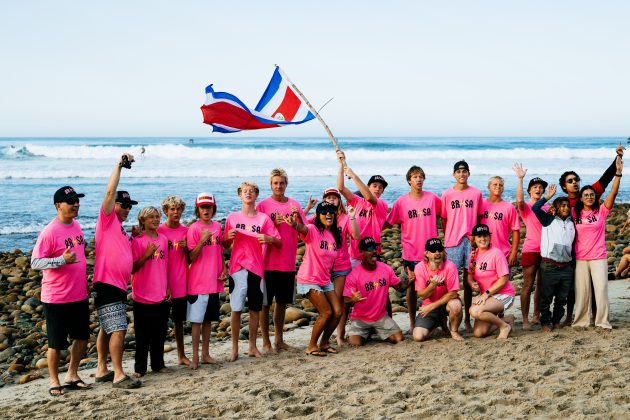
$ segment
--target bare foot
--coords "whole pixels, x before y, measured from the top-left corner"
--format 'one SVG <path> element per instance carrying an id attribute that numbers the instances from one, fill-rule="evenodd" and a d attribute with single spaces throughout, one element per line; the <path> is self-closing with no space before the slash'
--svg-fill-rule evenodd
<path id="1" fill-rule="evenodd" d="M 347 340 L 343 338 L 337 337 L 336 340 L 338 346 L 341 347 L 348 345 L 348 341 Z"/>
<path id="2" fill-rule="evenodd" d="M 250 357 L 254 357 L 259 358 L 263 357 L 263 356 L 260 352 L 255 346 L 254 348 L 249 350 L 246 354 Z"/>
<path id="3" fill-rule="evenodd" d="M 275 347 L 277 351 L 287 351 L 292 352 L 296 350 L 295 348 L 291 346 L 284 342 L 279 342 L 281 343 L 275 343 Z"/>
<path id="4" fill-rule="evenodd" d="M 192 363 L 191 362 L 185 355 L 178 358 L 178 365 L 183 365 L 188 366 Z"/>
<path id="5" fill-rule="evenodd" d="M 528 331 L 531 330 L 531 327 L 528 321 L 524 319 L 522 328 L 524 331 Z"/>
<path id="6" fill-rule="evenodd" d="M 217 360 L 208 355 L 202 357 L 202 364 L 210 364 L 215 365 L 213 364 L 218 364 Z"/>
<path id="7" fill-rule="evenodd" d="M 496 338 L 501 339 L 507 339 L 512 329 L 512 327 L 510 323 L 506 323 L 505 326 L 500 328 L 500 332 L 498 337 Z"/>
<path id="8" fill-rule="evenodd" d="M 263 345 L 263 353 L 266 354 L 275 354 L 277 353 L 276 349 L 274 349 L 271 344 L 267 345 Z"/>
<path id="9" fill-rule="evenodd" d="M 198 361 L 194 360 L 194 357 L 192 361 L 188 364 L 188 367 L 192 370 L 197 370 L 199 365 Z"/>
<path id="10" fill-rule="evenodd" d="M 134 372 L 133 375 L 136 378 L 140 378 L 145 376 L 145 374 L 143 373 Z"/>
<path id="11" fill-rule="evenodd" d="M 542 327 L 542 331 L 545 332 L 551 332 L 552 330 L 552 329 L 549 325 L 545 325 Z"/>
<path id="12" fill-rule="evenodd" d="M 171 373 L 171 369 L 168 368 L 168 367 L 164 367 L 160 369 L 156 372 L 159 373 Z"/>
<path id="13" fill-rule="evenodd" d="M 233 362 L 237 360 L 238 358 L 238 349 L 233 349 L 231 353 L 231 355 L 229 359 L 228 360 L 229 362 Z"/>
<path id="14" fill-rule="evenodd" d="M 554 324 L 553 327 L 554 330 L 558 330 L 563 328 L 563 325 L 561 324 Z"/>
<path id="15" fill-rule="evenodd" d="M 459 331 L 452 331 L 451 329 L 450 333 L 452 338 L 457 341 L 464 341 L 464 338 L 457 332 Z"/>
<path id="16" fill-rule="evenodd" d="M 534 315 L 532 319 L 532 324 L 536 325 L 540 324 L 540 320 L 539 315 Z"/>
<path id="17" fill-rule="evenodd" d="M 473 328 L 470 322 L 470 320 L 466 321 L 465 321 L 464 327 L 465 325 L 465 330 L 468 334 L 469 333 L 473 331 Z"/>

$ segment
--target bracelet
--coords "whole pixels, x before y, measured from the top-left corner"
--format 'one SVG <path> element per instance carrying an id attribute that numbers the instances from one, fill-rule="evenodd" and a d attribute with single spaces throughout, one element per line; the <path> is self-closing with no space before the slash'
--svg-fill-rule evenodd
<path id="1" fill-rule="evenodd" d="M 350 218 L 351 222 L 352 221 L 356 220 L 356 216 L 355 218 Z"/>
<path id="2" fill-rule="evenodd" d="M 490 289 L 487 289 L 485 293 L 489 296 L 491 296 L 491 294 Z"/>
<path id="3" fill-rule="evenodd" d="M 615 174 L 616 177 L 622 177 L 622 174 Z"/>

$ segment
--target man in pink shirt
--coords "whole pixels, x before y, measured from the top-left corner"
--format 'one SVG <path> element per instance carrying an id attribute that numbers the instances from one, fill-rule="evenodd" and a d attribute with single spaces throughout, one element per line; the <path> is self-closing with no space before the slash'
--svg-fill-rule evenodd
<path id="1" fill-rule="evenodd" d="M 264 278 L 266 289 L 266 293 L 263 305 L 260 323 L 263 342 L 263 352 L 276 352 L 280 350 L 289 350 L 290 346 L 283 341 L 283 330 L 286 308 L 287 304 L 293 304 L 295 296 L 295 269 L 298 238 L 297 231 L 290 226 L 285 220 L 292 214 L 298 212 L 304 224 L 305 217 L 300 205 L 296 200 L 286 197 L 285 193 L 288 183 L 287 173 L 282 169 L 272 169 L 270 176 L 270 183 L 272 195 L 257 204 L 256 210 L 269 216 L 274 223 L 280 235 L 281 241 L 281 247 L 267 247 L 264 258 L 265 267 Z M 269 337 L 269 309 L 275 296 L 276 305 L 274 310 L 275 350 L 272 346 Z"/>
<path id="2" fill-rule="evenodd" d="M 360 231 L 360 238 L 368 237 L 372 237 L 376 242 L 380 241 L 382 228 L 386 220 L 388 207 L 387 203 L 380 198 L 388 184 L 382 176 L 378 175 L 373 175 L 370 179 L 367 186 L 360 179 L 349 167 L 345 166 L 345 155 L 340 149 L 337 154 L 342 170 L 339 171 L 337 182 L 337 188 L 346 199 L 349 206 L 356 208 L 356 218 Z M 351 250 L 350 255 L 353 269 L 362 261 L 362 255 L 358 247 L 359 240 L 351 239 Z M 361 197 L 355 194 L 344 185 L 344 172 L 347 177 L 353 180 L 363 197 Z M 377 251 L 380 255 L 380 246 Z"/>
<path id="3" fill-rule="evenodd" d="M 181 217 L 186 205 L 181 197 L 173 196 L 168 196 L 160 204 L 167 221 L 158 227 L 157 232 L 168 239 L 168 287 L 171 298 L 171 316 L 176 342 L 179 365 L 190 365 L 190 361 L 186 356 L 184 348 L 184 330 L 183 323 L 186 319 L 187 303 L 188 249 L 186 241 L 188 228 L 180 223 Z"/>
<path id="4" fill-rule="evenodd" d="M 241 314 L 245 306 L 246 299 L 249 309 L 249 345 L 248 356 L 253 357 L 263 357 L 256 345 L 257 332 L 260 312 L 263 306 L 265 285 L 263 280 L 264 272 L 263 246 L 270 246 L 281 247 L 280 235 L 270 218 L 265 214 L 256 210 L 255 203 L 259 193 L 259 188 L 254 182 L 246 181 L 240 184 L 237 191 L 242 203 L 242 210 L 230 213 L 226 219 L 223 244 L 225 248 L 232 248 L 229 266 L 230 277 L 229 282 L 231 311 L 231 326 L 232 350 L 230 361 L 235 361 L 238 357 L 238 342 L 241 325 Z"/>
<path id="5" fill-rule="evenodd" d="M 444 244 L 449 260 L 455 264 L 459 269 L 463 269 L 463 274 L 465 314 L 465 327 L 467 331 L 472 331 L 469 310 L 472 304 L 472 291 L 467 282 L 467 265 L 471 252 L 470 233 L 482 214 L 482 195 L 480 190 L 468 185 L 467 181 L 470 175 L 469 164 L 463 160 L 455 163 L 453 171 L 453 176 L 456 182 L 452 188 L 445 190 L 442 194 L 442 226 L 444 230 Z"/>
<path id="6" fill-rule="evenodd" d="M 78 375 L 79 362 L 85 353 L 90 332 L 89 323 L 88 289 L 86 276 L 85 241 L 80 225 L 75 221 L 80 207 L 79 199 L 86 195 L 77 193 L 71 186 L 64 186 L 54 193 L 54 204 L 57 211 L 57 216 L 44 229 L 39 235 L 32 253 L 31 268 L 44 271 L 41 290 L 41 301 L 43 302 L 48 342 L 47 359 L 50 382 L 49 395 L 56 397 L 64 394 L 64 389 L 91 389 Z M 65 387 L 60 385 L 58 371 L 60 352 L 68 347 L 67 337 L 73 340 L 70 352 L 70 361 L 64 383 Z"/>
<path id="7" fill-rule="evenodd" d="M 433 192 L 423 191 L 425 176 L 423 169 L 417 166 L 413 166 L 407 171 L 406 178 L 410 188 L 410 192 L 399 197 L 393 205 L 385 223 L 384 228 L 397 224 L 401 224 L 401 234 L 403 265 L 406 271 L 413 271 L 417 263 L 424 260 L 424 245 L 429 238 L 437 237 L 437 219 L 441 213 L 441 201 Z M 416 318 L 417 302 L 418 297 L 415 288 L 409 287 L 407 291 L 407 305 L 410 322 L 410 328 L 412 329 Z"/>
<path id="8" fill-rule="evenodd" d="M 503 252 L 507 259 L 510 267 L 515 266 L 517 262 L 520 239 L 520 223 L 516 209 L 513 205 L 502 199 L 502 195 L 504 191 L 504 181 L 502 177 L 498 176 L 492 176 L 488 182 L 488 187 L 489 197 L 483 201 L 482 206 L 483 213 L 480 220 L 489 227 L 493 240 L 493 246 L 497 247 Z M 511 237 L 511 244 L 510 242 L 509 237 Z"/>
<path id="9" fill-rule="evenodd" d="M 124 340 L 127 328 L 127 292 L 133 264 L 131 244 L 132 237 L 127 234 L 122 224 L 127 218 L 133 205 L 137 204 L 126 191 L 117 191 L 122 167 L 130 169 L 133 155 L 123 154 L 110 176 L 97 221 L 95 232 L 96 255 L 94 268 L 93 287 L 95 294 L 94 303 L 98 314 L 100 329 L 97 339 L 98 364 L 95 376 L 95 382 L 113 382 L 113 387 L 127 389 L 137 388 L 141 386 L 140 381 L 124 373 L 122 365 L 124 346 Z M 111 356 L 113 371 L 107 370 L 108 355 Z"/>
<path id="10" fill-rule="evenodd" d="M 380 244 L 370 237 L 364 237 L 359 242 L 358 246 L 362 254 L 362 261 L 360 265 L 356 266 L 347 278 L 344 287 L 344 295 L 346 303 L 352 304 L 354 308 L 350 316 L 351 322 L 348 332 L 348 340 L 351 345 L 362 346 L 369 336 L 373 328 L 381 340 L 397 344 L 405 340 L 399 325 L 388 315 L 386 307 L 388 299 L 389 286 L 399 289 L 405 289 L 408 285 L 407 279 L 400 281 L 391 268 L 386 264 L 378 261 L 377 250 Z"/>

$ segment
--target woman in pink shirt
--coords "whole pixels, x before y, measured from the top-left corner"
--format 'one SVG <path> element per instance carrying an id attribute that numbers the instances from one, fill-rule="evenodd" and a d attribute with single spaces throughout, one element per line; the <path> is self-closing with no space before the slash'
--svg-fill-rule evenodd
<path id="1" fill-rule="evenodd" d="M 473 291 L 479 293 L 470 309 L 470 315 L 475 319 L 473 331 L 474 336 L 480 338 L 488 336 L 499 328 L 499 339 L 507 339 L 512 328 L 513 316 L 502 318 L 498 316 L 503 313 L 513 305 L 515 292 L 509 280 L 509 265 L 503 252 L 496 247 L 491 245 L 489 227 L 484 224 L 476 224 L 472 231 L 473 240 L 467 280 Z"/>
<path id="2" fill-rule="evenodd" d="M 141 209 L 138 215 L 139 226 L 142 230 L 141 234 L 133 239 L 132 246 L 133 267 L 132 272 L 132 289 L 133 309 L 136 346 L 134 376 L 141 377 L 145 375 L 147 370 L 147 358 L 150 352 L 151 360 L 151 369 L 156 372 L 164 373 L 169 372 L 164 363 L 163 353 L 170 307 L 167 294 L 167 282 L 168 242 L 166 236 L 158 234 L 157 230 L 160 224 L 161 212 L 155 207 L 150 206 Z"/>
<path id="3" fill-rule="evenodd" d="M 606 220 L 614 204 L 619 188 L 623 167 L 623 162 L 619 156 L 616 162 L 616 172 L 611 191 L 602 206 L 599 201 L 599 195 L 591 185 L 583 186 L 579 193 L 579 200 L 574 207 L 575 215 L 576 239 L 575 246 L 576 258 L 575 281 L 575 316 L 572 326 L 577 327 L 587 327 L 592 324 L 590 319 L 591 297 L 591 280 L 597 306 L 594 322 L 595 326 L 605 329 L 612 329 L 609 320 L 609 316 L 607 258 L 605 236 Z"/>
<path id="4" fill-rule="evenodd" d="M 297 292 L 306 296 L 318 311 L 319 316 L 313 327 L 310 341 L 306 351 L 307 355 L 320 356 L 325 356 L 329 353 L 337 353 L 336 349 L 330 345 L 329 340 L 338 323 L 343 311 L 343 306 L 336 294 L 331 279 L 331 274 L 342 240 L 337 225 L 337 207 L 327 202 L 322 202 L 317 206 L 314 224 L 310 225 L 304 225 L 296 212 L 286 221 L 297 230 L 306 245 L 304 258 L 297 274 Z"/>
<path id="5" fill-rule="evenodd" d="M 349 305 L 345 304 L 343 294 L 347 275 L 351 272 L 352 268 L 350 258 L 348 236 L 353 240 L 360 240 L 360 230 L 355 215 L 356 212 L 354 208 L 349 206 L 347 211 L 342 202 L 340 192 L 335 188 L 327 188 L 323 193 L 322 202 L 326 202 L 334 205 L 337 209 L 337 226 L 341 236 L 341 245 L 334 263 L 331 277 L 335 291 L 342 305 L 343 311 L 337 327 L 337 344 L 340 346 L 347 344 L 345 327 L 347 322 Z M 311 200 L 306 209 L 306 214 L 310 210 Z M 314 221 L 315 215 L 309 219 L 310 224 Z"/>
<path id="6" fill-rule="evenodd" d="M 192 323 L 192 361 L 190 365 L 190 369 L 197 369 L 199 364 L 199 342 L 201 334 L 202 351 L 201 364 L 215 364 L 216 360 L 209 355 L 209 345 L 213 320 L 218 323 L 220 314 L 220 303 L 219 294 L 224 291 L 224 282 L 227 278 L 227 269 L 222 251 L 222 243 L 221 224 L 211 219 L 216 212 L 216 202 L 214 196 L 209 193 L 200 193 L 196 199 L 194 212 L 197 220 L 189 226 L 187 234 L 187 245 L 189 249 L 190 266 L 188 280 L 188 296 L 187 319 Z"/>

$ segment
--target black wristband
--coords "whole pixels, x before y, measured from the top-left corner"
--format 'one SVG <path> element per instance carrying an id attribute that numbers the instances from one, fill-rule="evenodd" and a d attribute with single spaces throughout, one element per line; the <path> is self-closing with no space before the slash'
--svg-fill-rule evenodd
<path id="1" fill-rule="evenodd" d="M 615 174 L 616 177 L 622 177 L 622 174 Z"/>
<path id="2" fill-rule="evenodd" d="M 491 296 L 491 293 L 489 289 L 487 289 L 485 293 L 489 296 Z"/>

